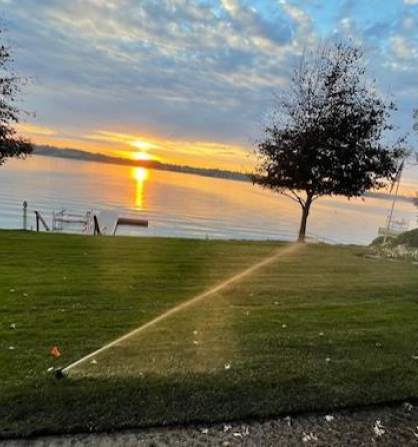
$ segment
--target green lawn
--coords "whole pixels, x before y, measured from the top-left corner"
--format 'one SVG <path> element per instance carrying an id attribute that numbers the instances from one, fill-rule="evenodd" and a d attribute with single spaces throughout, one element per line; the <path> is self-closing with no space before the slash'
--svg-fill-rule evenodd
<path id="1" fill-rule="evenodd" d="M 286 253 L 287 244 L 181 240 L 175 239 L 101 238 L 0 231 L 0 436 L 115 429 L 137 426 L 262 417 L 283 413 L 377 403 L 418 397 L 418 361 L 412 358 L 418 354 L 418 265 L 365 258 L 364 247 L 300 246 Z M 253 274 L 97 356 L 94 363 L 89 361 L 71 370 L 68 378 L 58 381 L 47 370 L 51 367 L 65 366 L 105 344 L 280 250 L 284 250 L 282 257 Z M 48 355 L 52 345 L 58 345 L 63 355 L 55 360 Z"/>

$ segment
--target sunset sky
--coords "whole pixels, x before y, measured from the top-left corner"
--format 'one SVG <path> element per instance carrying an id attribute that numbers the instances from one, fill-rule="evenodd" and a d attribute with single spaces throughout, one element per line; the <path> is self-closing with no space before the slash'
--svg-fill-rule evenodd
<path id="1" fill-rule="evenodd" d="M 249 166 L 253 140 L 258 136 L 263 118 L 272 106 L 272 92 L 289 81 L 289 72 L 303 48 L 314 48 L 320 40 L 332 37 L 348 37 L 364 48 L 371 74 L 378 77 L 382 91 L 394 93 L 400 107 L 395 119 L 403 131 L 412 132 L 412 109 L 418 105 L 418 0 L 322 1 L 256 0 L 0 0 L 1 17 L 7 29 L 6 39 L 13 45 L 17 71 L 31 80 L 23 99 L 25 109 L 37 116 L 27 118 L 20 130 L 36 142 L 113 154 L 119 156 L 153 157 L 167 162 L 244 170 Z"/>

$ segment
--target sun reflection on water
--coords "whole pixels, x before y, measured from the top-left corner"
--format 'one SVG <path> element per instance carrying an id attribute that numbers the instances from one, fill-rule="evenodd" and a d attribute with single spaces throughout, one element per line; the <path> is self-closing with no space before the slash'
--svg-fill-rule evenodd
<path id="1" fill-rule="evenodd" d="M 145 185 L 149 175 L 149 173 L 147 169 L 143 167 L 136 167 L 132 169 L 132 176 L 136 183 L 135 196 L 135 205 L 138 210 L 142 210 L 144 206 Z"/>

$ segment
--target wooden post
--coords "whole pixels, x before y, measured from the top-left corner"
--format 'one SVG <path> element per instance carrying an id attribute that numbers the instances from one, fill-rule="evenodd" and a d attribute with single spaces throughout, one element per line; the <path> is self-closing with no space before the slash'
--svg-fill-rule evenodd
<path id="1" fill-rule="evenodd" d="M 93 216 L 94 222 L 94 235 L 100 235 L 102 234 L 101 231 L 97 216 L 95 215 Z"/>
<path id="2" fill-rule="evenodd" d="M 50 229 L 46 222 L 43 218 L 38 211 L 35 211 L 36 221 L 36 231 L 39 232 L 40 230 L 40 223 L 42 224 L 46 231 L 50 231 Z"/>

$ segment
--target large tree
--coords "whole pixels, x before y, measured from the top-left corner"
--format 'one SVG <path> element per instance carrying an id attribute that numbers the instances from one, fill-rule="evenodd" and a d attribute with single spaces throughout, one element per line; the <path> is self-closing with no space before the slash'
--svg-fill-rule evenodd
<path id="1" fill-rule="evenodd" d="M 252 178 L 254 182 L 291 198 L 301 206 L 302 215 L 298 240 L 305 241 L 307 222 L 312 203 L 321 196 L 340 195 L 348 197 L 361 196 L 368 190 L 381 188 L 395 176 L 399 159 L 404 156 L 400 144 L 389 145 L 385 133 L 394 129 L 389 122 L 390 112 L 395 109 L 394 103 L 383 98 L 379 93 L 374 82 L 366 80 L 364 58 L 360 50 L 346 43 L 321 46 L 316 52 L 303 56 L 294 72 L 289 86 L 276 94 L 276 105 L 269 124 L 265 126 L 264 133 L 257 145 L 258 163 Z"/>
<path id="2" fill-rule="evenodd" d="M 16 75 L 11 66 L 13 59 L 9 48 L 4 44 L 0 42 L 0 166 L 4 163 L 7 158 L 16 157 L 23 158 L 30 154 L 33 150 L 33 146 L 28 140 L 18 136 L 16 131 L 15 126 L 19 121 L 21 111 L 17 104 L 18 95 L 21 93 L 21 87 L 24 81 L 23 79 Z"/>

